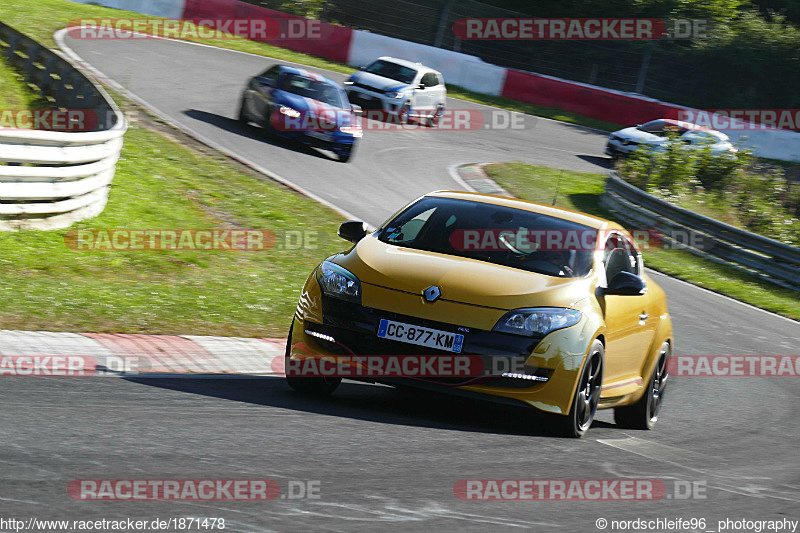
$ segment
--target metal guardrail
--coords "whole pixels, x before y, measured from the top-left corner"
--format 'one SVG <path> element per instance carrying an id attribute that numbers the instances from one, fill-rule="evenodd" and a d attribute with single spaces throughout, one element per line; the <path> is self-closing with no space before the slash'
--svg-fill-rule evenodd
<path id="1" fill-rule="evenodd" d="M 91 131 L 72 132 L 0 128 L 0 230 L 31 229 L 58 229 L 67 227 L 77 221 L 97 216 L 104 209 L 122 145 L 122 138 L 127 128 L 124 117 L 112 99 L 97 85 L 62 57 L 0 21 L 0 51 L 7 62 L 23 72 L 27 82 L 33 83 L 54 108 L 91 111 L 96 122 Z"/>
<path id="2" fill-rule="evenodd" d="M 800 290 L 800 248 L 749 232 L 679 207 L 652 196 L 620 179 L 612 172 L 606 182 L 606 192 L 601 198 L 601 205 L 615 213 L 619 218 L 630 224 L 639 224 L 641 228 L 656 229 L 669 240 L 672 235 L 692 236 L 688 238 L 670 239 L 676 244 L 696 254 L 753 271 L 782 286 Z"/>

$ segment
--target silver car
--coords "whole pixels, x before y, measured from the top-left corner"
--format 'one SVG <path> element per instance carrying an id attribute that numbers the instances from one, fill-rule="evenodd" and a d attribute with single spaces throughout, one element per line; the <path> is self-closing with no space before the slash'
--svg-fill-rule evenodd
<path id="1" fill-rule="evenodd" d="M 668 133 L 672 132 L 678 135 L 678 141 L 689 147 L 700 148 L 710 145 L 712 153 L 716 155 L 735 155 L 738 151 L 726 134 L 682 121 L 670 119 L 657 119 L 635 127 L 630 127 L 611 133 L 604 152 L 613 158 L 627 155 L 643 147 L 659 150 L 665 149 L 671 141 Z"/>
<path id="2" fill-rule="evenodd" d="M 351 76 L 344 84 L 351 103 L 359 105 L 365 112 L 366 118 L 393 119 L 405 123 L 412 119 L 424 120 L 431 126 L 436 125 L 445 111 L 446 95 L 446 87 L 441 73 L 419 63 L 390 57 L 381 57 Z"/>

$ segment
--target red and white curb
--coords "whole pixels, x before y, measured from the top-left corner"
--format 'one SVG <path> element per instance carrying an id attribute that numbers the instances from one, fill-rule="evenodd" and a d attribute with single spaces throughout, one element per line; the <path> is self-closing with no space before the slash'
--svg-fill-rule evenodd
<path id="1" fill-rule="evenodd" d="M 228 374 L 281 375 L 282 364 L 272 365 L 273 359 L 284 356 L 285 339 L 223 337 L 184 335 L 98 334 L 93 333 L 39 332 L 0 330 L 0 375 L 17 375 L 20 363 L 32 366 L 39 364 L 45 370 L 34 375 L 47 375 L 46 368 L 65 357 L 79 360 L 93 361 L 99 371 L 95 375 L 146 374 Z"/>

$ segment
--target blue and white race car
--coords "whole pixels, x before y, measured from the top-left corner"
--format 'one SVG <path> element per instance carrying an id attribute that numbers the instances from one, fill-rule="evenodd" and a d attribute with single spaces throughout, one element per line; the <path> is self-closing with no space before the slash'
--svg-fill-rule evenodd
<path id="1" fill-rule="evenodd" d="M 238 117 L 242 123 L 256 122 L 272 134 L 285 138 L 294 139 L 313 146 L 332 151 L 338 155 L 340 161 L 345 162 L 349 161 L 363 132 L 356 114 L 362 110 L 349 102 L 346 93 L 340 85 L 331 80 L 307 70 L 283 65 L 274 65 L 261 74 L 250 79 L 242 95 Z"/>

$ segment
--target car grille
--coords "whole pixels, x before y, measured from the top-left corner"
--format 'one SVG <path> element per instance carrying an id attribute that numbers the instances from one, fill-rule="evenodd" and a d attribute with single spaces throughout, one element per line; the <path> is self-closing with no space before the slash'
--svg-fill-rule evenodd
<path id="1" fill-rule="evenodd" d="M 380 320 L 384 318 L 450 332 L 459 333 L 457 326 L 360 306 L 354 303 L 323 296 L 322 301 L 324 324 L 309 322 L 305 324 L 306 333 L 311 333 L 317 346 L 330 353 L 340 355 L 457 355 L 452 352 L 377 337 L 376 333 Z M 501 368 L 512 368 L 512 361 L 523 364 L 541 339 L 525 337 L 502 333 L 472 329 L 464 333 L 464 345 L 461 354 L 481 357 L 485 369 L 495 368 L 495 364 L 500 358 L 507 362 Z M 484 377 L 437 377 L 424 380 L 445 385 L 454 385 L 470 383 L 511 388 L 529 388 L 542 384 L 531 380 L 493 375 Z M 526 366 L 524 371 L 547 378 L 550 370 L 530 368 Z"/>
<path id="2" fill-rule="evenodd" d="M 379 94 L 383 94 L 386 92 L 385 91 L 368 85 L 357 82 L 353 82 L 353 87 L 355 87 L 363 89 L 374 92 Z"/>
<path id="3" fill-rule="evenodd" d="M 355 92 L 348 93 L 349 101 L 353 104 L 359 105 L 362 109 L 373 110 L 383 110 L 383 105 L 382 101 L 378 98 L 365 99 L 359 94 Z"/>

